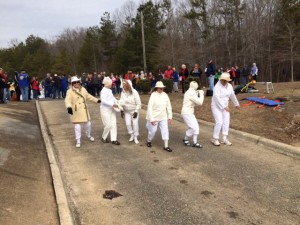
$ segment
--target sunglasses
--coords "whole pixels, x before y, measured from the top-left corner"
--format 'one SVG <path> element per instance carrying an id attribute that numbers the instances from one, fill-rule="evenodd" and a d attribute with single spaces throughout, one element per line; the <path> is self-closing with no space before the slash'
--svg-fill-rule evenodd
<path id="1" fill-rule="evenodd" d="M 79 81 L 74 81 L 76 82 L 72 82 L 72 84 L 76 84 L 81 82 Z"/>

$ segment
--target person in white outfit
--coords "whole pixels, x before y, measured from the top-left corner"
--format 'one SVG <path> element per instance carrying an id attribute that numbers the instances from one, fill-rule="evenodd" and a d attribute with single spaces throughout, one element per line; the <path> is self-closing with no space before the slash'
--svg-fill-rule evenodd
<path id="1" fill-rule="evenodd" d="M 119 111 L 119 106 L 117 103 L 117 99 L 114 97 L 111 89 L 112 85 L 112 80 L 108 77 L 104 77 L 103 82 L 102 82 L 104 86 L 101 91 L 100 96 L 101 101 L 100 108 L 101 117 L 104 128 L 102 135 L 102 142 L 105 143 L 109 143 L 108 138 L 107 140 L 109 133 L 110 135 L 111 143 L 116 145 L 120 145 L 120 143 L 117 139 L 117 127 L 116 112 Z"/>
<path id="2" fill-rule="evenodd" d="M 132 87 L 132 83 L 131 80 L 124 80 L 123 89 L 120 100 L 119 102 L 123 109 L 124 110 L 120 112 L 123 119 L 125 116 L 125 121 L 128 132 L 130 134 L 130 138 L 129 140 L 130 142 L 134 141 L 136 143 L 134 144 L 139 144 L 138 138 L 139 134 L 139 123 L 138 125 L 139 117 L 139 111 L 141 107 L 141 100 L 139 95 L 137 91 Z"/>
<path id="3" fill-rule="evenodd" d="M 91 121 L 90 123 L 91 118 L 89 113 L 87 104 L 87 100 L 97 103 L 100 103 L 100 100 L 89 94 L 85 88 L 81 87 L 80 80 L 80 79 L 75 76 L 74 75 L 71 79 L 71 81 L 72 87 L 67 91 L 65 101 L 65 105 L 67 109 L 67 111 L 70 115 L 71 122 L 74 124 L 76 142 L 76 146 L 78 149 L 81 145 L 81 125 L 82 123 L 85 127 L 85 131 L 86 135 L 90 141 L 94 142 L 94 138 L 91 135 Z"/>
<path id="4" fill-rule="evenodd" d="M 229 98 L 233 102 L 235 107 L 239 110 L 240 106 L 235 94 L 232 85 L 227 82 L 231 81 L 229 72 L 225 72 L 221 74 L 219 80 L 213 90 L 213 95 L 211 105 L 213 116 L 215 120 L 213 135 L 213 141 L 212 141 L 215 146 L 220 146 L 219 135 L 222 129 L 223 138 L 221 143 L 227 145 L 233 145 L 228 139 L 228 135 L 230 122 L 230 117 Z"/>
<path id="5" fill-rule="evenodd" d="M 161 81 L 157 81 L 154 90 L 151 95 L 148 103 L 146 120 L 147 120 L 146 126 L 148 130 L 147 147 L 152 147 L 152 141 L 156 133 L 158 126 L 161 131 L 162 140 L 164 141 L 164 150 L 172 153 L 172 149 L 169 146 L 169 133 L 168 124 L 172 122 L 172 107 L 168 96 L 163 90 L 165 87 Z"/>
<path id="6" fill-rule="evenodd" d="M 197 90 L 198 88 L 198 84 L 196 81 L 192 81 L 191 83 L 190 81 L 189 89 L 185 92 L 184 97 L 183 104 L 181 112 L 182 117 L 185 123 L 188 127 L 188 129 L 185 133 L 185 136 L 183 140 L 184 145 L 189 146 L 191 145 L 188 138 L 192 137 L 193 142 L 192 147 L 200 148 L 204 147 L 202 145 L 198 143 L 199 127 L 198 121 L 197 120 L 194 114 L 194 107 L 197 105 L 202 105 L 204 100 L 204 91 L 202 90 Z"/>

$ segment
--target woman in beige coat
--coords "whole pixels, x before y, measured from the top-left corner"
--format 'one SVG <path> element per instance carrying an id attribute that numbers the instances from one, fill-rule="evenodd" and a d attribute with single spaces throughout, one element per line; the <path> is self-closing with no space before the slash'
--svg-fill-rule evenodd
<path id="1" fill-rule="evenodd" d="M 76 142 L 76 147 L 80 148 L 81 142 L 80 143 L 81 135 L 81 124 L 84 124 L 85 128 L 85 131 L 86 135 L 90 141 L 94 141 L 94 139 L 91 135 L 91 124 L 90 120 L 91 120 L 86 101 L 88 100 L 93 102 L 96 103 L 100 103 L 100 100 L 96 98 L 89 94 L 85 88 L 80 86 L 80 79 L 75 76 L 71 77 L 71 82 L 72 86 L 67 92 L 65 100 L 65 105 L 69 114 L 71 115 L 70 117 L 71 121 L 74 125 Z"/>

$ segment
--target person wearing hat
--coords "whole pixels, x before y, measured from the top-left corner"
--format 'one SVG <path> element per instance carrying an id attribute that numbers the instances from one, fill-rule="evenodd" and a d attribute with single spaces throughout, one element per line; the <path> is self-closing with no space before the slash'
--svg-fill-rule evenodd
<path id="1" fill-rule="evenodd" d="M 91 101 L 95 103 L 100 103 L 100 100 L 89 94 L 85 88 L 81 87 L 81 83 L 79 77 L 78 79 L 76 75 L 71 78 L 71 82 L 72 88 L 68 89 L 65 100 L 65 105 L 70 116 L 71 121 L 74 125 L 76 142 L 76 146 L 78 149 L 81 145 L 81 125 L 82 123 L 85 127 L 85 131 L 86 135 L 90 141 L 94 142 L 94 138 L 91 135 L 91 121 L 90 123 L 91 118 L 89 113 L 87 104 L 87 100 Z"/>
<path id="2" fill-rule="evenodd" d="M 100 96 L 101 101 L 100 108 L 101 117 L 104 128 L 102 135 L 102 142 L 105 143 L 109 143 L 108 139 L 107 138 L 110 133 L 111 144 L 120 145 L 120 143 L 117 139 L 117 127 L 116 112 L 119 112 L 121 107 L 118 103 L 117 99 L 114 97 L 111 89 L 112 87 L 112 80 L 107 76 L 108 77 L 104 77 L 103 82 L 102 82 L 104 86 L 101 91 Z"/>
<path id="3" fill-rule="evenodd" d="M 232 85 L 227 82 L 231 81 L 229 72 L 225 72 L 221 74 L 221 75 L 219 80 L 215 86 L 214 89 L 211 105 L 213 116 L 215 120 L 213 135 L 213 139 L 212 143 L 216 146 L 220 146 L 219 135 L 222 129 L 223 138 L 221 143 L 227 145 L 233 145 L 228 139 L 228 135 L 230 122 L 230 115 L 229 100 L 230 98 L 238 110 L 240 106 L 235 94 Z"/>
<path id="4" fill-rule="evenodd" d="M 125 121 L 128 133 L 131 137 L 130 136 L 129 142 L 135 141 L 135 144 L 139 144 L 138 138 L 139 134 L 139 123 L 138 125 L 139 117 L 139 111 L 141 107 L 141 101 L 140 97 L 138 93 L 132 86 L 131 80 L 125 80 L 123 86 L 123 90 L 121 94 L 121 97 L 119 102 L 123 108 L 123 112 L 122 110 L 121 113 L 122 118 L 125 117 Z"/>
<path id="5" fill-rule="evenodd" d="M 184 95 L 183 105 L 182 107 L 181 114 L 183 119 L 185 123 L 188 127 L 188 129 L 185 133 L 185 138 L 184 136 L 183 142 L 185 146 L 189 146 L 191 145 L 188 139 L 192 137 L 193 142 L 192 147 L 199 148 L 200 148 L 204 147 L 200 144 L 199 144 L 197 139 L 199 134 L 199 125 L 197 120 L 194 114 L 194 107 L 197 105 L 202 105 L 204 100 L 204 91 L 202 90 L 197 90 L 198 88 L 198 83 L 195 81 L 191 81 L 193 82 L 190 82 L 189 88 Z"/>
<path id="6" fill-rule="evenodd" d="M 170 152 L 173 150 L 169 146 L 169 134 L 168 123 L 172 123 L 172 108 L 170 100 L 167 94 L 163 90 L 165 87 L 161 81 L 157 81 L 154 90 L 151 95 L 148 103 L 146 120 L 147 120 L 146 126 L 148 130 L 147 147 L 153 147 L 151 142 L 155 135 L 158 127 L 158 125 L 161 131 L 162 140 L 164 141 L 164 145 L 163 150 Z"/>

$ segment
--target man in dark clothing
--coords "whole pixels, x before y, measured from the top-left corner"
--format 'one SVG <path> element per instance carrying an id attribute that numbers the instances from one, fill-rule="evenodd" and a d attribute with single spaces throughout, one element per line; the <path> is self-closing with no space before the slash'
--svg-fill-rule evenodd
<path id="1" fill-rule="evenodd" d="M 248 68 L 244 66 L 242 69 L 241 74 L 242 75 L 241 78 L 241 84 L 245 85 L 246 84 L 248 83 L 249 69 L 246 69 Z"/>
<path id="2" fill-rule="evenodd" d="M 93 78 L 93 83 L 92 81 L 93 87 L 93 92 L 92 90 L 93 96 L 99 96 L 99 78 L 96 72 L 95 71 Z"/>
<path id="3" fill-rule="evenodd" d="M 18 77 L 19 74 L 16 70 L 14 73 L 14 77 L 15 89 L 17 97 L 17 101 L 20 101 L 21 91 L 19 86 Z"/>
<path id="4" fill-rule="evenodd" d="M 210 90 L 212 91 L 214 87 L 214 77 L 216 72 L 216 68 L 215 65 L 212 60 L 209 60 L 209 61 L 207 65 L 205 73 L 206 73 L 206 76 L 208 80 L 208 85 Z"/>
<path id="5" fill-rule="evenodd" d="M 61 84 L 60 77 L 56 74 L 55 74 L 52 81 L 52 90 L 53 94 L 52 98 L 55 99 L 56 99 L 56 97 L 60 98 L 59 87 L 60 89 Z"/>
<path id="6" fill-rule="evenodd" d="M 43 83 L 44 83 L 45 98 L 50 98 L 51 94 L 52 94 L 51 91 L 51 74 L 49 73 L 48 72 L 45 78 Z"/>

